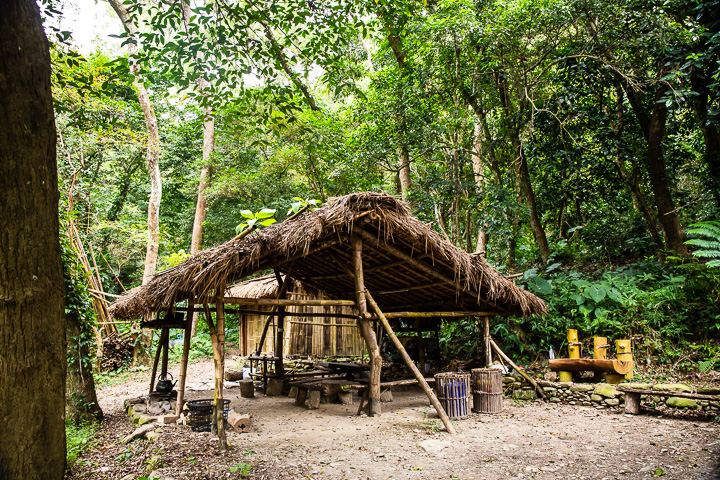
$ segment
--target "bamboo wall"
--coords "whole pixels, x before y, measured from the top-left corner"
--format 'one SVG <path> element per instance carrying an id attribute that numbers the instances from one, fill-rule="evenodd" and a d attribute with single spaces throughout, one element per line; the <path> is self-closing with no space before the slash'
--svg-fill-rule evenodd
<path id="1" fill-rule="evenodd" d="M 285 355 L 294 355 L 324 357 L 329 356 L 348 356 L 361 355 L 366 352 L 364 344 L 354 319 L 327 317 L 298 317 L 292 316 L 292 311 L 355 314 L 354 309 L 350 307 L 320 306 L 306 306 L 304 307 L 288 307 L 285 319 L 284 351 Z M 245 315 L 245 326 L 240 328 L 246 329 L 247 335 L 246 351 L 243 350 L 242 334 L 240 340 L 240 353 L 246 355 L 252 352 L 259 341 L 267 317 L 256 315 Z M 261 352 L 270 353 L 274 351 L 275 337 L 273 322 L 269 329 Z M 326 299 L 326 296 L 294 291 L 288 293 L 288 298 L 297 299 Z M 260 309 L 269 311 L 271 307 L 267 306 Z M 341 324 L 348 326 L 335 326 Z"/>

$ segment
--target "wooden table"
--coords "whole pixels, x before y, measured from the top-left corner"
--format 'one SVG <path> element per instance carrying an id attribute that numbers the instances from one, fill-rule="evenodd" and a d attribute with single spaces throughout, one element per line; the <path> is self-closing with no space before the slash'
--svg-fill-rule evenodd
<path id="1" fill-rule="evenodd" d="M 625 413 L 632 414 L 638 414 L 640 411 L 640 405 L 641 395 L 657 396 L 664 397 L 673 397 L 686 398 L 700 400 L 720 401 L 720 396 L 699 394 L 684 392 L 676 392 L 638 389 L 626 387 L 618 386 L 617 390 L 625 393 Z"/>

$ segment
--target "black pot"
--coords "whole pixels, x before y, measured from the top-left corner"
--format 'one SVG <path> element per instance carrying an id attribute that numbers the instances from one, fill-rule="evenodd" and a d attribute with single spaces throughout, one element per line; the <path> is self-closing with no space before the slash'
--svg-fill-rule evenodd
<path id="1" fill-rule="evenodd" d="M 156 386 L 155 391 L 162 394 L 167 394 L 171 393 L 177 381 L 172 382 L 172 375 L 168 373 L 171 379 L 169 381 L 166 376 L 161 376 Z"/>

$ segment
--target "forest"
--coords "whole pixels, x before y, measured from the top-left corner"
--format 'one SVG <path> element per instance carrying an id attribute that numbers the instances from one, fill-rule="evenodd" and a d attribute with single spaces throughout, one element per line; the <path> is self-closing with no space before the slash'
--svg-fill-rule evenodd
<path id="1" fill-rule="evenodd" d="M 708 371 L 717 360 L 720 317 L 717 312 L 720 223 L 716 223 L 720 199 L 720 153 L 718 60 L 720 9 L 716 1 L 686 2 L 622 1 L 614 2 L 520 1 L 344 2 L 123 2 L 109 1 L 123 27 L 123 54 L 114 57 L 100 49 L 83 56 L 73 47 L 72 34 L 59 28 L 62 11 L 46 8 L 52 41 L 53 91 L 58 129 L 58 166 L 63 224 L 74 224 L 81 244 L 94 251 L 101 284 L 116 295 L 196 252 L 231 239 L 246 223 L 280 221 L 299 206 L 358 191 L 384 191 L 406 199 L 415 215 L 457 246 L 485 257 L 490 264 L 548 302 L 550 315 L 494 323 L 493 330 L 517 356 L 532 360 L 562 346 L 565 328 L 578 328 L 587 336 L 630 337 L 649 364 L 685 372 Z M 470 323 L 448 325 L 443 336 L 446 345 L 471 356 L 477 348 Z M 93 319 L 87 308 L 78 316 Z"/>

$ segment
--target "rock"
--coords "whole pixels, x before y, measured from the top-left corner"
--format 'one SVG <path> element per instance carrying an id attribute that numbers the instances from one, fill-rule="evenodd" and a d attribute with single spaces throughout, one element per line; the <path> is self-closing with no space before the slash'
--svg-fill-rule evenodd
<path id="1" fill-rule="evenodd" d="M 312 390 L 307 392 L 307 404 L 309 409 L 315 409 L 319 408 L 321 397 L 321 392 L 316 390 Z"/>
<path id="2" fill-rule="evenodd" d="M 149 480 L 177 480 L 173 477 L 166 473 L 162 471 L 162 469 L 152 471 L 149 476 L 146 478 Z"/>
<path id="3" fill-rule="evenodd" d="M 544 374 L 543 377 L 546 380 L 550 382 L 554 382 L 557 381 L 558 377 L 557 373 L 552 371 Z"/>
<path id="4" fill-rule="evenodd" d="M 603 397 L 599 396 L 601 395 L 593 394 L 590 396 L 590 400 L 594 402 L 601 402 L 603 399 Z"/>
<path id="5" fill-rule="evenodd" d="M 520 382 L 514 382 L 512 385 L 513 388 L 518 389 L 522 388 L 522 383 Z"/>
<path id="6" fill-rule="evenodd" d="M 720 388 L 714 387 L 698 387 L 697 392 L 697 393 L 701 394 L 710 395 L 720 395 Z"/>
<path id="7" fill-rule="evenodd" d="M 142 404 L 135 404 L 132 406 L 132 410 L 134 413 L 143 414 L 147 412 L 147 408 L 146 405 Z"/>
<path id="8" fill-rule="evenodd" d="M 444 448 L 451 446 L 451 442 L 442 440 L 432 439 L 420 441 L 417 445 L 426 452 L 432 454 L 437 454 L 441 453 Z"/>
<path id="9" fill-rule="evenodd" d="M 165 401 L 164 400 L 161 404 L 162 408 L 166 411 L 168 412 L 170 411 L 174 411 L 174 406 L 171 402 Z"/>
<path id="10" fill-rule="evenodd" d="M 579 384 L 577 384 L 570 387 L 570 391 L 573 392 L 588 392 L 593 390 L 595 388 L 591 385 Z"/>
<path id="11" fill-rule="evenodd" d="M 696 401 L 692 399 L 676 397 L 669 397 L 666 401 L 667 405 L 674 408 L 697 408 L 698 405 Z"/>
<path id="12" fill-rule="evenodd" d="M 156 431 L 150 431 L 145 434 L 145 436 L 150 443 L 154 443 L 160 437 L 160 433 Z"/>
<path id="13" fill-rule="evenodd" d="M 680 392 L 685 392 L 690 393 L 693 391 L 691 387 L 683 384 L 657 384 L 652 387 L 653 390 L 657 391 Z"/>
<path id="14" fill-rule="evenodd" d="M 619 405 L 620 401 L 619 399 L 615 398 L 606 398 L 604 401 L 604 403 L 610 406 L 615 406 Z"/>
<path id="15" fill-rule="evenodd" d="M 123 408 L 128 411 L 128 408 L 137 404 L 143 404 L 145 403 L 145 399 L 141 397 L 136 397 L 132 398 L 128 398 L 124 400 Z"/>
<path id="16" fill-rule="evenodd" d="M 557 389 L 553 387 L 542 387 L 544 392 L 553 392 L 557 391 Z"/>
<path id="17" fill-rule="evenodd" d="M 164 408 L 158 403 L 153 403 L 147 408 L 147 412 L 149 415 L 158 416 L 163 414 L 166 412 Z"/>
<path id="18" fill-rule="evenodd" d="M 353 395 L 351 391 L 340 391 L 342 392 L 338 392 L 338 398 L 341 404 L 346 405 L 352 405 L 353 403 Z"/>
<path id="19" fill-rule="evenodd" d="M 246 433 L 250 431 L 252 427 L 252 417 L 248 414 L 239 414 L 235 412 L 229 412 L 227 420 L 228 423 L 235 432 L 240 433 Z"/>
<path id="20" fill-rule="evenodd" d="M 176 423 L 178 419 L 178 415 L 174 415 L 170 414 L 172 415 L 163 415 L 159 416 L 157 420 L 159 424 L 172 424 Z"/>
<path id="21" fill-rule="evenodd" d="M 123 437 L 122 443 L 128 443 L 133 440 L 140 437 L 140 436 L 144 436 L 147 432 L 154 430 L 155 426 L 153 425 L 144 425 L 133 432 L 124 438 Z"/>
<path id="22" fill-rule="evenodd" d="M 652 388 L 652 384 L 646 383 L 621 383 L 619 386 L 636 389 L 643 390 L 651 390 Z"/>
<path id="23" fill-rule="evenodd" d="M 293 399 L 297 397 L 297 393 L 298 389 L 297 386 L 291 386 L 290 391 L 289 389 L 288 397 Z"/>
<path id="24" fill-rule="evenodd" d="M 136 480 L 136 476 L 133 474 L 129 474 L 119 479 L 122 480 Z"/>
<path id="25" fill-rule="evenodd" d="M 561 399 L 557 397 L 550 397 L 549 401 L 553 403 L 557 403 L 561 402 Z"/>
<path id="26" fill-rule="evenodd" d="M 605 384 L 597 384 L 594 389 L 594 394 L 609 398 L 614 398 L 622 394 L 613 386 Z"/>
<path id="27" fill-rule="evenodd" d="M 533 390 L 517 390 L 513 393 L 513 397 L 518 400 L 524 400 L 529 401 L 536 400 L 537 398 L 537 393 Z"/>
<path id="28" fill-rule="evenodd" d="M 278 378 L 271 378 L 268 383 L 267 389 L 265 393 L 268 396 L 278 396 L 282 395 L 283 385 L 283 380 Z"/>
<path id="29" fill-rule="evenodd" d="M 137 425 L 140 426 L 150 423 L 155 422 L 158 418 L 154 416 L 144 415 L 140 415 L 137 422 Z"/>
<path id="30" fill-rule="evenodd" d="M 510 376 L 504 376 L 503 379 L 503 384 L 511 384 L 514 382 L 514 378 Z"/>

